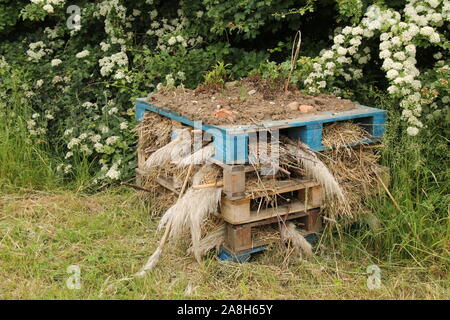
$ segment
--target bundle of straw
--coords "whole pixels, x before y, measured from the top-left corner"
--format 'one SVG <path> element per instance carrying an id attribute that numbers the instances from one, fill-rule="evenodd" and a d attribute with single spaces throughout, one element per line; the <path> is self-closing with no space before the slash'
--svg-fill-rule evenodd
<path id="1" fill-rule="evenodd" d="M 189 129 L 182 129 L 178 137 L 173 140 L 169 143 L 163 147 L 151 154 L 145 162 L 144 167 L 145 170 L 149 170 L 153 167 L 160 166 L 164 166 L 171 162 L 172 160 L 177 161 L 187 156 L 190 152 L 192 143 L 190 131 Z"/>
<path id="2" fill-rule="evenodd" d="M 161 219 L 158 228 L 160 231 L 163 227 L 170 229 L 169 233 L 169 237 L 173 239 L 179 238 L 187 229 L 191 232 L 191 236 L 193 251 L 197 260 L 200 260 L 201 256 L 196 252 L 199 252 L 202 226 L 210 214 L 217 212 L 218 207 L 220 203 L 222 190 L 221 188 L 211 187 L 212 188 L 196 189 L 190 188 L 183 197 L 182 197 L 170 208 L 166 212 Z M 196 174 L 193 178 L 193 184 L 200 184 L 202 180 L 209 176 L 217 173 L 217 169 L 211 165 L 204 165 Z"/>
<path id="3" fill-rule="evenodd" d="M 331 173 L 327 167 L 308 146 L 300 141 L 296 145 L 288 140 L 285 145 L 290 155 L 294 157 L 297 161 L 301 163 L 306 171 L 306 173 L 310 175 L 319 182 L 324 189 L 327 196 L 331 197 L 335 197 L 338 201 L 343 202 L 345 199 L 344 194 L 339 184 Z"/>

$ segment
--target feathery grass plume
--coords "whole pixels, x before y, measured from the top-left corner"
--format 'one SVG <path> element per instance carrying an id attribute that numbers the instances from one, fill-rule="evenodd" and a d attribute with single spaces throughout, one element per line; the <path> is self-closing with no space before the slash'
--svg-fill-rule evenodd
<path id="1" fill-rule="evenodd" d="M 191 296 L 195 294 L 197 287 L 198 286 L 195 286 L 190 280 L 189 282 L 185 289 L 184 294 L 186 296 Z"/>
<path id="2" fill-rule="evenodd" d="M 222 188 L 217 188 L 213 187 L 201 190 L 198 190 L 198 201 L 192 202 L 194 205 L 190 212 L 189 218 L 192 244 L 194 255 L 197 261 L 200 261 L 201 255 L 198 253 L 201 239 L 201 234 L 202 226 L 209 214 L 215 213 L 217 211 L 221 198 Z"/>
<path id="3" fill-rule="evenodd" d="M 301 162 L 307 173 L 317 180 L 324 189 L 327 196 L 332 197 L 336 197 L 340 201 L 344 201 L 345 197 L 341 187 L 335 178 L 331 173 L 327 167 L 308 146 L 303 143 L 299 141 L 297 146 L 293 145 L 292 142 L 288 142 L 288 150 L 291 155 Z"/>
<path id="4" fill-rule="evenodd" d="M 225 239 L 225 224 L 222 224 L 216 228 L 209 233 L 202 239 L 199 242 L 196 246 L 192 245 L 187 252 L 194 255 L 196 257 L 201 257 L 211 250 L 215 248 L 217 249 L 224 243 Z"/>
<path id="5" fill-rule="evenodd" d="M 217 211 L 218 206 L 220 202 L 222 189 L 220 188 L 210 187 L 212 188 L 196 189 L 189 188 L 185 195 L 170 208 L 166 212 L 161 219 L 158 228 L 160 231 L 163 227 L 170 228 L 170 238 L 178 238 L 185 230 L 190 230 L 195 246 L 199 244 L 201 233 L 201 225 L 208 215 Z M 204 178 L 215 174 L 219 171 L 213 165 L 205 165 L 193 176 L 193 184 L 196 185 L 200 184 Z"/>
<path id="6" fill-rule="evenodd" d="M 215 151 L 215 149 L 213 143 L 212 143 L 198 150 L 192 154 L 180 160 L 177 164 L 178 167 L 186 167 L 193 163 L 194 164 L 196 165 L 203 164 L 210 158 L 214 155 Z"/>
<path id="7" fill-rule="evenodd" d="M 187 156 L 191 154 L 192 148 L 192 143 L 191 134 L 189 129 L 181 129 L 180 133 L 179 133 L 183 138 L 184 139 L 171 150 L 171 162 L 173 163 L 177 163 Z"/>
<path id="8" fill-rule="evenodd" d="M 294 223 L 288 222 L 284 225 L 282 225 L 281 230 L 282 238 L 290 242 L 294 249 L 301 254 L 310 259 L 313 255 L 312 248 L 311 244 L 307 241 L 296 227 Z"/>
<path id="9" fill-rule="evenodd" d="M 162 253 L 162 248 L 159 246 L 156 250 L 149 258 L 147 262 L 139 272 L 134 275 L 137 277 L 141 277 L 145 276 L 146 272 L 150 271 L 155 267 L 159 260 Z"/>
<path id="10" fill-rule="evenodd" d="M 168 163 L 174 159 L 179 159 L 189 153 L 192 141 L 191 142 L 190 129 L 182 129 L 177 138 L 172 141 L 163 147 L 159 149 L 149 156 L 144 165 L 144 169 L 149 169 L 155 166 L 162 166 Z"/>

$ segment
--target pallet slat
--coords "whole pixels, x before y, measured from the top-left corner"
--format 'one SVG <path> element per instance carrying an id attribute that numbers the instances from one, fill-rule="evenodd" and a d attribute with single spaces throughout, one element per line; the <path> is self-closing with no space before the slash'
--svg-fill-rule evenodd
<path id="1" fill-rule="evenodd" d="M 312 209 L 307 212 L 290 215 L 285 217 L 268 219 L 258 222 L 250 223 L 239 225 L 233 225 L 226 222 L 226 234 L 224 247 L 229 251 L 235 254 L 238 254 L 244 251 L 271 244 L 274 240 L 264 240 L 252 238 L 252 230 L 261 226 L 271 224 L 277 227 L 281 218 L 284 222 L 289 220 L 294 221 L 302 225 L 302 228 L 306 231 L 304 235 L 320 232 L 322 229 L 322 223 L 320 217 L 320 210 L 316 209 Z"/>
<path id="2" fill-rule="evenodd" d="M 291 199 L 291 202 L 273 207 L 256 210 L 251 210 L 251 201 L 257 199 L 262 198 L 264 194 L 251 193 L 239 199 L 231 199 L 226 196 L 223 197 L 221 203 L 221 215 L 226 222 L 237 225 L 238 224 L 253 222 L 271 218 L 276 216 L 285 215 L 297 212 L 303 212 L 312 209 L 321 207 L 323 202 L 322 189 L 318 183 L 310 180 L 294 179 L 287 180 L 272 182 L 271 189 L 264 192 L 271 197 L 282 194 L 287 194 L 296 192 L 295 197 Z"/>

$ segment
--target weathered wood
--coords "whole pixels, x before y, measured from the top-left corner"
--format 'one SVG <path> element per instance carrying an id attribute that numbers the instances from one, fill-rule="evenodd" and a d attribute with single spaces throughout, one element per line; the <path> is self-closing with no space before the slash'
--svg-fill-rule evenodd
<path id="1" fill-rule="evenodd" d="M 225 243 L 227 247 L 234 251 L 239 251 L 243 250 L 248 249 L 252 242 L 251 231 L 251 227 L 247 226 L 234 226 L 230 224 L 226 224 L 226 237 Z"/>
<path id="2" fill-rule="evenodd" d="M 226 222 L 226 227 L 225 248 L 234 253 L 237 254 L 246 250 L 252 249 L 264 245 L 268 245 L 278 240 L 275 239 L 259 239 L 254 237 L 253 235 L 256 230 L 262 226 L 267 225 L 272 225 L 277 228 L 280 220 L 287 221 L 295 221 L 295 224 L 302 226 L 304 236 L 305 235 L 315 233 L 322 231 L 322 225 L 320 217 L 320 209 L 313 209 L 306 212 L 297 213 L 284 216 L 271 218 L 260 221 L 238 225 L 234 225 Z"/>
<path id="3" fill-rule="evenodd" d="M 138 140 L 137 153 L 137 164 L 136 179 L 136 183 L 138 186 L 142 186 L 143 182 L 143 177 L 141 173 L 139 173 L 143 171 L 145 163 L 145 152 L 142 144 L 143 138 L 141 133 L 140 132 Z"/>
<path id="4" fill-rule="evenodd" d="M 270 190 L 264 190 L 266 195 L 273 196 L 292 193 L 292 198 L 290 203 L 280 205 L 276 207 L 265 208 L 258 210 L 251 210 L 250 201 L 259 198 L 263 198 L 263 195 L 256 192 L 248 193 L 246 196 L 231 200 L 227 194 L 222 199 L 221 214 L 226 222 L 233 224 L 239 224 L 262 220 L 277 216 L 321 207 L 323 202 L 323 195 L 322 189 L 318 183 L 310 180 L 294 179 L 272 182 Z M 299 196 L 294 196 L 296 191 Z"/>
<path id="5" fill-rule="evenodd" d="M 241 198 L 245 196 L 245 186 L 246 176 L 244 166 L 234 166 L 229 169 L 224 169 L 223 174 L 224 186 L 223 191 L 229 199 L 236 199 Z"/>
<path id="6" fill-rule="evenodd" d="M 320 207 L 323 203 L 323 196 L 322 187 L 320 186 L 316 186 L 314 187 L 308 188 L 309 194 L 309 200 L 311 207 Z"/>
<path id="7" fill-rule="evenodd" d="M 322 231 L 323 228 L 322 223 L 320 212 L 320 210 L 315 210 L 317 211 L 310 211 L 306 218 L 306 222 L 304 228 L 309 232 L 318 232 Z"/>
<path id="8" fill-rule="evenodd" d="M 318 183 L 311 180 L 299 179 L 289 179 L 286 180 L 269 181 L 270 185 L 270 189 L 263 189 L 265 188 L 257 189 L 253 189 L 251 194 L 246 195 L 246 198 L 254 199 L 258 197 L 258 192 L 265 192 L 271 195 L 281 194 L 290 192 L 299 191 L 299 192 L 309 188 L 321 186 Z M 303 200 L 305 199 L 300 199 Z"/>
<path id="9" fill-rule="evenodd" d="M 222 197 L 221 206 L 221 214 L 225 221 L 232 223 L 237 224 L 250 220 L 250 199 L 231 200 L 226 197 Z"/>
<path id="10" fill-rule="evenodd" d="M 250 199 L 230 200 L 223 196 L 221 203 L 221 215 L 226 222 L 233 224 L 240 224 L 253 222 L 268 219 L 274 217 L 300 212 L 304 212 L 310 209 L 319 208 L 321 204 L 314 204 L 311 202 L 305 206 L 305 203 L 299 200 L 295 200 L 290 203 L 277 206 L 278 207 L 267 208 L 256 210 L 250 210 Z"/>
<path id="11" fill-rule="evenodd" d="M 216 181 L 218 182 L 209 183 L 200 185 L 196 185 L 192 186 L 192 189 L 196 190 L 208 188 L 217 187 L 223 187 L 223 182 L 221 181 Z"/>

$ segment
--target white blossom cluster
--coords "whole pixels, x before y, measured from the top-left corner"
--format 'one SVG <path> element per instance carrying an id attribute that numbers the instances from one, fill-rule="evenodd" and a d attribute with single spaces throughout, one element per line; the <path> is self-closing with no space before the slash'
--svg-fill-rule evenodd
<path id="1" fill-rule="evenodd" d="M 46 37 L 51 40 L 55 39 L 59 37 L 59 29 L 58 27 L 52 28 L 47 27 L 44 29 L 44 33 L 48 36 Z"/>
<path id="2" fill-rule="evenodd" d="M 177 44 L 181 45 L 184 47 L 193 47 L 203 42 L 203 38 L 200 36 L 188 38 L 182 35 L 184 28 L 188 25 L 189 21 L 185 16 L 183 10 L 179 9 L 177 11 L 178 17 L 173 19 L 162 18 L 158 21 L 156 20 L 158 13 L 156 9 L 150 12 L 150 17 L 151 21 L 150 28 L 147 32 L 148 35 L 155 36 L 157 40 L 157 44 L 156 48 L 160 50 L 167 50 L 171 47 Z M 204 13 L 200 11 L 196 13 L 197 17 L 201 17 Z"/>
<path id="3" fill-rule="evenodd" d="M 120 177 L 120 172 L 118 169 L 118 165 L 119 167 L 120 163 L 114 163 L 107 171 L 105 175 L 107 177 L 111 179 L 112 180 L 118 180 Z"/>
<path id="4" fill-rule="evenodd" d="M 42 5 L 42 9 L 46 11 L 46 12 L 50 14 L 54 13 L 54 6 L 58 7 L 62 7 L 65 3 L 65 0 L 31 0 L 31 3 L 38 4 Z"/>
<path id="5" fill-rule="evenodd" d="M 99 62 L 100 68 L 101 66 L 100 72 L 102 76 L 107 76 L 111 74 L 114 70 L 115 67 L 124 67 L 128 66 L 128 58 L 127 54 L 123 51 L 120 51 L 120 52 L 113 54 L 110 56 L 104 56 L 106 57 L 100 59 Z"/>
<path id="6" fill-rule="evenodd" d="M 131 27 L 131 22 L 142 13 L 138 10 L 133 10 L 132 15 L 127 17 L 126 12 L 126 8 L 118 2 L 120 0 L 106 0 L 99 3 L 97 7 L 99 9 L 93 16 L 100 17 L 104 17 L 105 25 L 105 32 L 108 36 L 108 40 L 100 43 L 101 50 L 107 52 L 114 47 L 120 46 L 120 51 L 99 59 L 100 72 L 102 76 L 108 76 L 115 72 L 114 79 L 126 79 L 129 83 L 131 80 L 126 74 L 129 61 L 128 60 L 126 43 L 134 36 L 131 32 L 126 33 L 124 27 Z M 111 16 L 114 15 L 114 24 L 113 22 Z M 121 25 L 117 26 L 117 21 L 119 21 Z"/>
<path id="7" fill-rule="evenodd" d="M 76 55 L 76 58 L 81 59 L 85 58 L 85 57 L 89 56 L 90 52 L 89 50 L 84 50 L 80 52 L 79 51 Z"/>
<path id="8" fill-rule="evenodd" d="M 65 130 L 64 135 L 67 142 L 68 151 L 65 156 L 65 159 L 70 159 L 76 154 L 81 154 L 88 156 L 94 152 L 101 154 L 110 154 L 117 148 L 119 143 L 123 141 L 121 136 L 115 133 L 115 128 L 111 128 L 102 121 L 95 126 L 83 132 L 73 127 Z M 100 174 L 96 179 L 108 179 L 115 180 L 119 179 L 121 174 L 119 169 L 121 161 L 116 159 L 108 165 L 109 161 L 103 158 L 99 162 L 102 167 Z M 98 104 L 88 101 L 81 104 L 81 107 L 95 113 L 99 111 L 110 116 L 119 114 L 119 111 L 114 100 L 109 100 L 102 108 L 98 108 Z M 123 120 L 119 125 L 120 130 L 127 130 L 129 127 L 129 123 Z M 95 122 L 101 119 L 101 115 L 96 114 L 92 117 Z M 61 165 L 60 171 L 66 174 L 70 173 L 70 170 L 64 170 L 65 166 Z"/>
<path id="9" fill-rule="evenodd" d="M 42 58 L 48 54 L 52 54 L 53 50 L 47 48 L 44 42 L 40 41 L 32 43 L 29 44 L 29 49 L 27 50 L 28 60 L 32 61 L 37 62 L 42 59 Z"/>
<path id="10" fill-rule="evenodd" d="M 380 40 L 380 57 L 383 61 L 382 69 L 386 72 L 386 76 L 390 83 L 388 92 L 401 100 L 400 104 L 403 109 L 403 118 L 410 124 L 406 132 L 413 137 L 418 134 L 420 128 L 425 127 L 420 120 L 424 105 L 430 101 L 422 95 L 422 83 L 418 79 L 420 72 L 416 66 L 416 40 L 421 39 L 433 44 L 440 41 L 441 37 L 434 27 L 442 26 L 445 20 L 449 20 L 449 1 L 435 0 L 410 0 L 405 7 L 403 20 L 399 12 L 391 9 L 383 9 L 375 5 L 369 7 L 364 17 L 359 25 L 354 27 L 346 27 L 338 32 L 334 39 L 334 43 L 330 50 L 322 51 L 318 60 L 313 66 L 313 70 L 303 83 L 310 93 L 317 93 L 328 86 L 336 76 L 343 76 L 346 81 L 362 77 L 362 71 L 351 67 L 344 68 L 355 62 L 362 65 L 370 60 L 370 50 L 366 48 L 360 49 L 363 38 L 370 38 L 377 34 Z"/>

